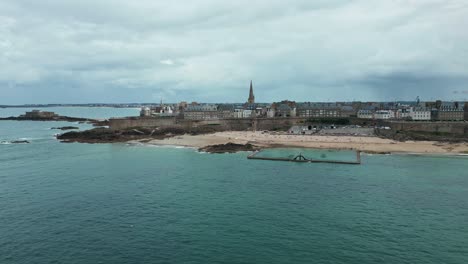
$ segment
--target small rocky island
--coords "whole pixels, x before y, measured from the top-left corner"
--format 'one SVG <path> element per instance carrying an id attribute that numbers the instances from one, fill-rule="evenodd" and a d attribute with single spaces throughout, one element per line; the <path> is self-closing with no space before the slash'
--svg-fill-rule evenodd
<path id="1" fill-rule="evenodd" d="M 53 112 L 43 111 L 37 110 L 33 110 L 22 115 L 15 117 L 13 116 L 0 118 L 0 121 L 4 120 L 23 121 L 56 121 L 77 122 L 90 123 L 96 126 L 104 126 L 109 124 L 107 120 L 103 121 L 94 119 L 64 116 L 59 115 Z"/>

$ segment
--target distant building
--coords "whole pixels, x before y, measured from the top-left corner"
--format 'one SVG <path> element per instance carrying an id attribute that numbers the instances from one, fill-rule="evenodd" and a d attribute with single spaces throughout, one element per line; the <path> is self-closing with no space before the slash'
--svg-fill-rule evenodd
<path id="1" fill-rule="evenodd" d="M 465 102 L 464 107 L 464 120 L 468 121 L 468 102 Z"/>
<path id="2" fill-rule="evenodd" d="M 322 118 L 337 118 L 341 117 L 341 108 L 337 106 L 335 105 L 337 104 L 324 104 L 316 103 L 318 104 L 308 103 L 303 103 L 301 104 L 297 104 L 297 116 L 301 117 Z"/>
<path id="3" fill-rule="evenodd" d="M 368 109 L 362 109 L 358 111 L 357 116 L 358 118 L 365 119 L 374 119 L 374 110 Z"/>
<path id="4" fill-rule="evenodd" d="M 173 116 L 177 113 L 176 112 L 172 106 L 166 105 L 162 105 L 150 107 L 145 107 L 141 108 L 140 112 L 140 116 L 145 117 L 151 117 L 149 116 L 158 117 L 162 117 Z"/>
<path id="5" fill-rule="evenodd" d="M 217 106 L 218 113 L 218 117 L 222 119 L 236 118 L 235 113 L 235 106 L 231 104 L 221 104 Z"/>
<path id="6" fill-rule="evenodd" d="M 374 119 L 382 119 L 384 120 L 391 119 L 395 118 L 395 114 L 394 111 L 390 110 L 377 110 L 374 115 Z"/>
<path id="7" fill-rule="evenodd" d="M 396 119 L 408 120 L 411 119 L 411 112 L 412 108 L 410 107 L 403 107 L 396 109 L 394 112 L 395 116 L 393 117 Z"/>
<path id="8" fill-rule="evenodd" d="M 375 105 L 377 104 L 370 103 L 366 103 L 368 104 L 362 104 L 359 106 L 359 110 L 357 112 L 357 117 L 363 119 L 374 119 L 374 116 L 375 112 L 379 106 Z"/>
<path id="9" fill-rule="evenodd" d="M 275 110 L 275 116 L 278 117 L 289 117 L 293 116 L 294 113 L 295 115 L 295 108 L 290 106 L 287 104 L 281 104 L 277 106 Z"/>
<path id="10" fill-rule="evenodd" d="M 340 117 L 344 118 L 355 117 L 357 116 L 357 112 L 353 106 L 351 105 L 343 105 L 345 106 L 340 106 Z"/>
<path id="11" fill-rule="evenodd" d="M 276 102 L 271 105 L 272 110 L 270 110 L 270 114 L 274 112 L 274 117 L 295 117 L 297 112 L 296 111 L 296 102 L 294 101 L 284 100 L 280 102 Z M 267 111 L 267 117 L 268 115 L 268 109 Z"/>
<path id="12" fill-rule="evenodd" d="M 251 80 L 250 85 L 249 97 L 247 103 L 250 104 L 255 104 L 255 97 L 253 91 L 253 85 Z"/>
<path id="13" fill-rule="evenodd" d="M 431 116 L 432 120 L 441 121 L 461 121 L 465 119 L 465 112 L 462 105 L 460 103 L 456 102 L 448 102 L 436 101 L 435 108 L 433 108 L 431 112 Z"/>
<path id="14" fill-rule="evenodd" d="M 188 103 L 185 101 L 183 101 L 177 104 L 177 108 L 178 112 L 180 112 L 184 111 L 187 106 L 188 106 Z"/>
<path id="15" fill-rule="evenodd" d="M 411 109 L 410 116 L 411 119 L 417 121 L 427 121 L 431 120 L 431 113 L 430 109 L 423 107 L 415 107 Z"/>
<path id="16" fill-rule="evenodd" d="M 218 110 L 216 105 L 208 104 L 201 104 L 199 105 L 188 105 L 183 114 L 184 118 L 184 119 L 199 120 L 210 120 L 219 119 L 219 115 Z"/>
<path id="17" fill-rule="evenodd" d="M 24 116 L 27 118 L 34 119 L 52 118 L 59 116 L 53 112 L 43 111 L 37 110 L 33 110 L 29 112 L 26 112 Z"/>
<path id="18" fill-rule="evenodd" d="M 275 111 L 274 107 L 270 106 L 269 105 L 266 109 L 266 117 L 269 118 L 274 118 L 275 116 Z"/>
<path id="19" fill-rule="evenodd" d="M 149 107 L 142 107 L 140 111 L 140 116 L 143 117 L 147 117 L 151 116 L 151 111 Z"/>

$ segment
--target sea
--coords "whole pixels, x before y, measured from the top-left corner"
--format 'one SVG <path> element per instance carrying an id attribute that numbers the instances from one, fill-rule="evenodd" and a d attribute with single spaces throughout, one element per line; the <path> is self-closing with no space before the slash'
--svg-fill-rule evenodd
<path id="1" fill-rule="evenodd" d="M 64 131 L 50 128 L 70 125 L 88 129 L 90 125 L 64 122 L 0 121 L 0 241 L 0 264 L 37 263 L 270 263 L 412 263 L 443 263 L 468 264 L 468 156 L 362 155 L 362 165 L 318 164 L 247 160 L 248 152 L 229 154 L 206 154 L 190 148 L 147 146 L 149 145 L 60 143 L 53 136 Z M 70 116 L 96 118 L 138 115 L 138 109 L 67 107 L 43 109 Z M 331 158 L 346 158 L 346 153 L 322 150 L 303 150 L 308 155 Z M 0 109 L 0 116 L 19 115 L 30 109 L 20 108 Z M 298 149 L 270 150 L 272 156 L 280 156 L 302 151 Z M 10 144 L 14 140 L 28 140 L 30 144 Z"/>

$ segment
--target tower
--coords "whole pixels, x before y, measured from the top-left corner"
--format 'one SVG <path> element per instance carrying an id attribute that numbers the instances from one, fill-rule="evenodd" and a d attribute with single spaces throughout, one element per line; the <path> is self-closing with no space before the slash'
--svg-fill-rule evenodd
<path id="1" fill-rule="evenodd" d="M 255 97 L 253 92 L 253 88 L 252 81 L 250 83 L 250 88 L 249 97 L 247 102 L 249 103 L 247 104 L 254 104 L 255 102 Z"/>

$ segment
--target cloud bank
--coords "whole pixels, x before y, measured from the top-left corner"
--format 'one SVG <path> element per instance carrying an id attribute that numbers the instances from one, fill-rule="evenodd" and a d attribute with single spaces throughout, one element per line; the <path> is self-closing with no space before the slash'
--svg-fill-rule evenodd
<path id="1" fill-rule="evenodd" d="M 44 0 L 2 0 L 0 6 L 0 104 L 37 103 L 148 102 L 192 100 L 208 102 L 243 102 L 247 99 L 249 81 L 253 80 L 257 100 L 265 102 L 286 99 L 303 101 L 368 100 L 411 100 L 419 96 L 424 100 L 439 98 L 447 100 L 463 100 L 468 98 L 468 3 L 464 0 L 295 0 L 287 1 L 271 0 L 229 1 L 201 0 L 180 2 L 166 1 L 83 0 L 79 1 Z"/>

